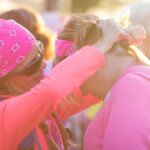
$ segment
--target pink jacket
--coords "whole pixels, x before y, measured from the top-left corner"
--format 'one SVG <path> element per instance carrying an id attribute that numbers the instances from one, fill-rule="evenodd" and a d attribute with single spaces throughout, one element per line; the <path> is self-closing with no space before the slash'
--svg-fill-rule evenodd
<path id="1" fill-rule="evenodd" d="M 0 102 L 0 150 L 16 150 L 21 140 L 27 135 L 47 116 L 54 111 L 58 103 L 77 87 L 91 75 L 103 65 L 104 61 L 104 56 L 100 51 L 95 48 L 87 47 L 82 48 L 82 49 L 59 64 L 36 86 L 26 93 L 20 96 L 13 98 L 8 99 Z M 36 132 L 37 136 L 43 149 L 46 150 L 47 148 L 46 142 L 44 140 L 41 132 L 37 127 Z"/>
<path id="2" fill-rule="evenodd" d="M 113 87 L 109 96 L 106 102 L 100 110 L 89 126 L 86 132 L 84 142 L 84 150 L 150 150 L 150 68 L 143 66 L 131 66 L 124 72 L 118 80 Z"/>

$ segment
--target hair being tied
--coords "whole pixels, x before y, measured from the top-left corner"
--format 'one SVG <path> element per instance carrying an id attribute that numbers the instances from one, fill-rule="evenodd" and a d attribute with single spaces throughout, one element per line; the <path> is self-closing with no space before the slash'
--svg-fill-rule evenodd
<path id="1" fill-rule="evenodd" d="M 88 14 L 80 14 L 72 17 L 68 23 L 66 24 L 61 32 L 58 36 L 57 38 L 61 40 L 66 40 L 75 42 L 75 50 L 79 50 L 81 48 L 86 45 L 92 45 L 94 44 L 103 37 L 103 33 L 101 29 L 101 28 L 98 27 L 98 23 L 101 21 L 99 17 L 94 15 Z M 114 44 L 110 51 L 113 52 L 115 52 L 115 54 L 119 53 L 123 53 L 125 55 L 131 54 L 129 55 L 131 55 L 141 62 L 141 64 L 148 65 L 150 64 L 150 62 L 146 56 L 137 48 L 129 43 L 128 40 L 122 40 Z M 125 14 L 120 20 L 120 23 L 122 27 L 127 28 L 129 24 L 129 14 Z M 115 45 L 116 47 L 117 45 L 121 47 L 122 47 L 122 51 L 116 51 Z M 57 58 L 56 62 L 58 62 L 64 59 L 64 58 Z M 60 60 L 58 59 L 62 59 Z"/>
<path id="2" fill-rule="evenodd" d="M 101 21 L 96 19 L 94 20 L 91 19 L 91 20 L 83 16 L 84 17 L 79 17 L 77 24 L 77 30 L 75 36 L 75 49 L 77 50 L 86 45 L 91 45 L 95 43 L 100 39 L 102 38 L 102 31 L 98 26 L 98 22 Z"/>
<path id="3" fill-rule="evenodd" d="M 118 42 L 119 46 L 121 46 L 126 54 L 131 56 L 135 58 L 136 60 L 140 62 L 141 66 L 142 65 L 150 66 L 150 60 L 146 57 L 142 51 L 135 46 L 130 44 L 129 43 L 127 40 L 122 40 Z"/>
<path id="4" fill-rule="evenodd" d="M 150 66 L 150 61 L 146 55 L 145 57 L 145 54 L 139 49 L 134 45 L 130 44 L 129 41 L 126 40 L 124 39 L 115 44 L 117 45 L 117 44 L 121 47 L 122 47 L 124 51 L 127 55 L 131 55 L 132 56 L 137 60 L 141 63 L 140 64 L 148 66 Z M 121 18 L 120 23 L 122 27 L 127 28 L 129 24 L 129 13 L 126 14 Z"/>
<path id="5" fill-rule="evenodd" d="M 57 39 L 63 40 L 74 41 L 75 43 L 75 49 L 77 50 L 86 45 L 91 45 L 98 41 L 101 37 L 102 39 L 102 30 L 98 27 L 98 23 L 100 20 L 101 19 L 97 16 L 89 14 L 81 14 L 73 16 L 70 20 L 64 27 L 60 34 L 59 33 Z"/>

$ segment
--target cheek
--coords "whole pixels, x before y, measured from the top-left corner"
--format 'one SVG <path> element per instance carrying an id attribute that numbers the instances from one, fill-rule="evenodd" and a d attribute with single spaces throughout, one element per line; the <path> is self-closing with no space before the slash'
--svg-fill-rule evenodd
<path id="1" fill-rule="evenodd" d="M 26 78 L 26 85 L 29 85 L 30 87 L 31 88 L 37 85 L 40 81 L 41 80 L 43 79 L 43 74 L 40 73 L 42 72 L 37 72 L 37 73 L 31 76 Z"/>
<path id="2" fill-rule="evenodd" d="M 19 77 L 17 82 L 19 86 L 23 88 L 28 89 L 32 88 L 33 84 L 33 79 L 30 77 L 26 77 L 22 76 L 20 77 Z"/>
<path id="3" fill-rule="evenodd" d="M 10 87 L 13 94 L 19 94 L 19 95 L 24 93 L 28 91 L 33 87 L 33 83 L 32 83 L 30 79 L 29 81 L 29 78 L 21 76 L 11 76 L 8 81 L 8 86 Z"/>
<path id="4" fill-rule="evenodd" d="M 25 90 L 26 91 L 28 91 L 29 90 L 37 84 L 39 83 L 40 79 L 39 80 L 34 76 L 30 76 L 28 77 L 24 76 L 20 76 L 20 78 L 19 76 L 15 83 L 17 85 L 19 85 L 17 86 Z"/>

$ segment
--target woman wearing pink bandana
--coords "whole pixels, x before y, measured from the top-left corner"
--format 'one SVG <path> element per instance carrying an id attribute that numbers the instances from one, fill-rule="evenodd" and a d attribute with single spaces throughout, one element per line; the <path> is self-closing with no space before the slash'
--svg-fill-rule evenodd
<path id="1" fill-rule="evenodd" d="M 139 26 L 131 26 L 124 30 L 126 33 L 118 38 L 116 38 L 116 33 L 119 32 L 114 29 L 116 28 L 110 28 L 110 22 L 113 22 L 113 20 L 101 20 L 97 17 L 92 15 L 79 15 L 73 17 L 66 25 L 63 29 L 58 36 L 58 42 L 62 42 L 73 43 L 75 48 L 75 52 L 79 50 L 86 45 L 92 45 L 103 49 L 102 45 L 99 43 L 99 39 L 105 41 L 103 46 L 108 49 L 110 49 L 105 55 L 105 64 L 93 75 L 84 82 L 80 88 L 82 92 L 82 94 L 86 95 L 90 93 L 94 96 L 96 96 L 100 99 L 104 99 L 105 103 L 101 109 L 91 123 L 88 128 L 85 135 L 84 142 L 84 150 L 150 150 L 150 140 L 149 136 L 150 132 L 150 116 L 149 118 L 150 110 L 149 108 L 150 104 L 149 100 L 150 98 L 150 91 L 149 93 L 150 85 L 150 67 L 149 69 L 150 62 L 144 54 L 140 50 L 135 47 L 142 44 L 142 40 L 145 36 L 144 30 Z M 68 50 L 67 53 L 63 53 L 56 52 L 56 62 L 59 62 L 68 56 Z M 127 22 L 127 18 L 121 21 L 121 25 L 126 25 L 128 21 Z M 106 43 L 110 40 L 115 41 L 110 44 Z"/>
<path id="2" fill-rule="evenodd" d="M 83 47 L 82 49 L 58 65 L 43 79 L 43 70 L 46 66 L 43 60 L 43 47 L 41 42 L 36 40 L 34 36 L 24 28 L 12 20 L 8 20 L 8 21 L 0 19 L 0 95 L 0 145 L 0 150 L 20 150 L 24 149 L 47 150 L 62 150 L 66 149 L 62 134 L 59 129 L 60 127 L 61 129 L 60 120 L 53 112 L 55 112 L 58 105 L 63 99 L 78 87 L 91 75 L 104 64 L 104 54 L 109 48 L 105 44 L 106 40 L 101 40 L 100 43 L 101 47 L 97 46 L 101 49 L 101 51 L 96 48 L 88 46 Z M 123 29 L 113 22 L 109 26 L 116 29 L 116 39 L 108 40 L 106 44 L 111 44 L 123 33 Z M 63 134 L 66 134 L 65 130 Z"/>

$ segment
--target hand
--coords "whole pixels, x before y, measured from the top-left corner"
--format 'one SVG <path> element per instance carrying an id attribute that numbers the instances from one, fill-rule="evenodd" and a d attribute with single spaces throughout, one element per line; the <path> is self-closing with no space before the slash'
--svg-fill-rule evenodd
<path id="1" fill-rule="evenodd" d="M 91 45 L 97 48 L 101 50 L 100 51 L 104 54 L 105 53 L 110 49 L 111 49 L 111 48 L 118 38 L 119 38 L 125 34 L 124 28 L 118 23 L 115 20 L 111 19 L 108 19 L 104 20 L 100 20 L 98 26 L 102 29 L 103 35 L 102 39 L 101 39 L 96 43 L 93 45 Z"/>
<path id="2" fill-rule="evenodd" d="M 125 33 L 124 38 L 129 40 L 130 44 L 139 45 L 141 45 L 143 41 L 143 39 L 147 38 L 146 37 L 146 33 L 144 27 L 140 25 L 136 25 L 134 26 L 129 26 L 126 30 L 125 28 Z"/>

